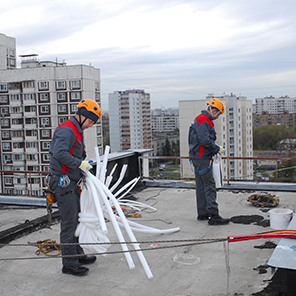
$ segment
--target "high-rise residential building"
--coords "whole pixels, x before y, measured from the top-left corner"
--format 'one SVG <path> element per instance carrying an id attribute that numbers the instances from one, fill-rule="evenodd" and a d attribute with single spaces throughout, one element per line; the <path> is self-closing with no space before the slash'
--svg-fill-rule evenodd
<path id="1" fill-rule="evenodd" d="M 62 122 L 75 115 L 77 110 L 77 104 L 83 99 L 93 99 L 100 104 L 100 70 L 91 66 L 81 65 L 75 65 L 67 66 L 65 62 L 43 62 L 38 60 L 38 56 L 34 54 L 22 56 L 21 68 L 0 70 L 0 114 L 1 118 L 0 159 L 1 170 L 12 171 L 48 171 L 50 158 L 49 149 L 54 130 Z M 2 179 L 2 192 L 9 194 L 19 194 L 42 195 L 43 177 L 37 174 L 18 175 L 6 173 Z M 102 154 L 102 136 L 101 119 L 97 124 L 84 132 L 84 136 L 88 158 L 95 158 L 95 152 L 94 147 L 98 147 Z"/>
<path id="2" fill-rule="evenodd" d="M 173 115 L 161 115 L 159 116 L 152 116 L 151 120 L 152 130 L 154 132 L 172 132 L 179 128 L 179 116 Z"/>
<path id="3" fill-rule="evenodd" d="M 143 90 L 128 90 L 124 91 L 116 91 L 109 95 L 109 115 L 110 137 L 110 143 L 111 151 L 113 152 L 131 149 L 151 149 L 152 146 L 151 119 L 150 95 Z"/>
<path id="4" fill-rule="evenodd" d="M 252 119 L 252 101 L 242 96 L 237 97 L 233 94 L 230 95 L 214 96 L 214 94 L 209 94 L 205 100 L 183 101 L 179 101 L 180 133 L 180 155 L 184 157 L 189 157 L 188 136 L 189 128 L 196 116 L 200 114 L 202 110 L 207 108 L 206 103 L 213 98 L 218 98 L 223 102 L 225 109 L 224 114 L 214 121 L 215 128 L 217 135 L 216 145 L 224 146 L 226 148 L 223 156 L 236 157 L 252 157 L 253 153 Z M 236 180 L 243 179 L 253 179 L 253 165 L 252 160 L 244 159 L 229 160 L 229 168 L 227 160 L 223 160 L 223 176 L 226 177 L 229 171 L 229 177 Z M 182 175 L 184 178 L 189 177 L 194 178 L 194 173 L 188 160 L 182 160 Z"/>
<path id="5" fill-rule="evenodd" d="M 5 69 L 15 69 L 16 67 L 16 43 L 15 38 L 7 36 L 4 34 L 0 33 L 0 70 Z"/>
<path id="6" fill-rule="evenodd" d="M 276 98 L 272 96 L 268 97 L 260 98 L 255 99 L 255 114 L 259 114 L 259 115 L 263 113 L 275 114 L 292 113 L 296 113 L 296 97 L 292 98 L 288 97 L 289 96 L 284 96 Z"/>

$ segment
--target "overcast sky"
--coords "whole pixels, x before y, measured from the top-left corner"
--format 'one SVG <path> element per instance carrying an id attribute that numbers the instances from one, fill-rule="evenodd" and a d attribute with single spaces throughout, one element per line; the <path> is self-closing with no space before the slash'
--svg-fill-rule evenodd
<path id="1" fill-rule="evenodd" d="M 178 107 L 178 101 L 204 99 L 209 92 L 217 95 L 234 93 L 252 99 L 269 95 L 296 97 L 296 0 L 123 0 L 0 0 L 0 32 L 17 39 L 17 55 L 37 53 L 40 60 L 64 61 L 69 65 L 82 64 L 91 65 L 101 70 L 102 110 L 108 110 L 108 94 L 116 90 L 143 89 L 151 95 L 152 108 Z"/>

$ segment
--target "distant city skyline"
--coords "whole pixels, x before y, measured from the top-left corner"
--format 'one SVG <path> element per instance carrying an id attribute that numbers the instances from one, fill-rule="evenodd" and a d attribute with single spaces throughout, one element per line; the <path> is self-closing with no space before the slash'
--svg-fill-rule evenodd
<path id="1" fill-rule="evenodd" d="M 1 33 L 17 38 L 17 55 L 38 54 L 41 61 L 64 61 L 69 65 L 90 64 L 101 71 L 101 98 L 103 111 L 108 109 L 108 95 L 114 91 L 123 91 L 133 89 L 143 89 L 151 95 L 151 108 L 170 107 L 178 107 L 178 102 L 185 100 L 202 100 L 210 93 L 217 95 L 229 94 L 242 95 L 253 101 L 257 98 L 268 96 L 296 96 L 295 71 L 296 24 L 295 20 L 296 0 L 279 1 L 275 0 L 247 1 L 223 0 L 175 0 L 161 1 L 133 0 L 126 2 L 117 0 L 57 1 L 5 0 L 0 2 L 0 21 Z"/>

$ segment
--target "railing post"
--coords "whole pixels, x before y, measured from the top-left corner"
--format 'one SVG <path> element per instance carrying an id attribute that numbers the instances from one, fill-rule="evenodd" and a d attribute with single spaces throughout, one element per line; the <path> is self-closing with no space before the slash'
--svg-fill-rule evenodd
<path id="1" fill-rule="evenodd" d="M 143 177 L 148 178 L 149 178 L 149 160 L 148 153 L 144 153 L 142 159 L 143 160 L 142 165 Z"/>

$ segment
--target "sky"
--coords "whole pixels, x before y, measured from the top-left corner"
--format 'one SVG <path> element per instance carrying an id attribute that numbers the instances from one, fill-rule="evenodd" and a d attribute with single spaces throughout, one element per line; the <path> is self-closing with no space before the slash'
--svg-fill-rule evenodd
<path id="1" fill-rule="evenodd" d="M 133 89 L 141 89 L 150 94 L 152 108 L 178 108 L 178 101 L 191 100 L 203 100 L 210 92 L 215 95 L 232 94 L 244 96 L 251 100 L 267 96 L 283 96 L 296 97 L 296 0 L 146 0 L 50 0 L 0 0 L 0 33 L 16 38 L 17 55 L 30 54 L 38 54 L 40 61 L 64 61 L 69 65 L 85 64 L 100 69 L 101 77 L 101 103 L 103 111 L 108 111 L 108 93 Z"/>

